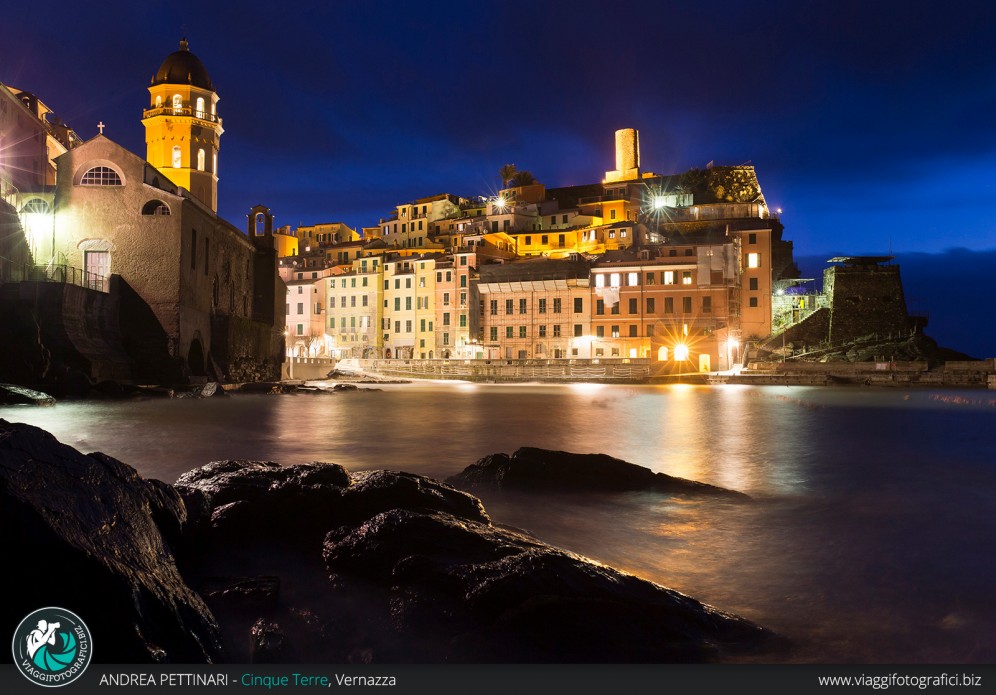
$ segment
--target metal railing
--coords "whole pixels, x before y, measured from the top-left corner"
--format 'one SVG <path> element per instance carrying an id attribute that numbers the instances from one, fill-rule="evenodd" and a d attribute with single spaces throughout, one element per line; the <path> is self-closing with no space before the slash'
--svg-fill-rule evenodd
<path id="1" fill-rule="evenodd" d="M 220 117 L 207 111 L 193 109 L 188 107 L 178 108 L 163 105 L 162 107 L 143 110 L 144 119 L 162 115 L 168 116 L 172 115 L 179 116 L 191 116 L 206 121 L 214 123 L 221 123 Z"/>
<path id="2" fill-rule="evenodd" d="M 48 282 L 70 284 L 105 293 L 109 292 L 109 283 L 107 277 L 64 264 L 32 265 L 13 264 L 6 259 L 0 258 L 0 284 L 7 282 Z"/>

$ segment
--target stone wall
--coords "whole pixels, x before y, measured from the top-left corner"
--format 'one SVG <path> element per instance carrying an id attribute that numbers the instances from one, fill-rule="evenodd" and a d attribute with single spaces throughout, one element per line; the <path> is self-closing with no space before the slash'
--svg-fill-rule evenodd
<path id="1" fill-rule="evenodd" d="M 848 266 L 831 266 L 824 271 L 824 291 L 829 298 L 832 309 L 828 339 L 835 344 L 876 333 L 881 336 L 907 334 L 911 327 L 908 315 L 898 265 L 883 266 L 878 265 Z"/>
<path id="2" fill-rule="evenodd" d="M 264 322 L 249 320 L 242 317 L 219 315 L 212 318 L 213 341 L 211 354 L 217 368 L 223 373 L 218 375 L 231 382 L 248 382 L 280 379 L 281 366 L 281 347 L 282 333 L 274 330 L 272 326 Z"/>
<path id="3" fill-rule="evenodd" d="M 84 375 L 91 380 L 129 380 L 132 375 L 132 363 L 123 346 L 118 318 L 119 304 L 115 296 L 69 284 L 38 282 L 22 282 L 5 285 L 0 293 L 0 315 L 11 318 L 15 328 L 5 338 L 3 377 L 16 383 L 37 382 L 58 383 L 71 373 Z M 43 355 L 49 356 L 46 365 Z"/>

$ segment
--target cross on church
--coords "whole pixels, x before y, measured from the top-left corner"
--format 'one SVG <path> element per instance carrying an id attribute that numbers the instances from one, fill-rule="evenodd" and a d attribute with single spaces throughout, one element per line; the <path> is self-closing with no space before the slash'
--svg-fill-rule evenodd
<path id="1" fill-rule="evenodd" d="M 97 126 L 102 136 L 103 132 L 105 125 L 101 120 L 97 125 Z"/>

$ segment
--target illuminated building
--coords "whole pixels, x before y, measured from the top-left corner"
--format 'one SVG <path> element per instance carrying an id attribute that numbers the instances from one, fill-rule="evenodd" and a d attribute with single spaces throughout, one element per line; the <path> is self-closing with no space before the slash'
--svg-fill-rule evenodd
<path id="1" fill-rule="evenodd" d="M 150 102 L 142 120 L 146 133 L 147 161 L 174 183 L 186 189 L 213 212 L 217 212 L 218 156 L 223 122 L 217 113 L 218 96 L 215 92 L 212 80 L 202 62 L 189 50 L 187 40 L 182 39 L 178 50 L 167 56 L 153 77 L 149 88 Z"/>

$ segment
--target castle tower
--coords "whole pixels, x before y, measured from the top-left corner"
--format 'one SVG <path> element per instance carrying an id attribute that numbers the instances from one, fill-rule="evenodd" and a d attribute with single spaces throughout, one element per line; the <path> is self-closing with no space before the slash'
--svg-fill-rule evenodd
<path id="1" fill-rule="evenodd" d="M 637 130 L 632 128 L 615 130 L 615 170 L 606 172 L 604 182 L 609 183 L 637 179 L 641 178 L 640 167 L 639 134 Z"/>
<path id="2" fill-rule="evenodd" d="M 150 106 L 144 111 L 142 122 L 146 129 L 147 161 L 165 174 L 174 183 L 187 189 L 213 211 L 217 212 L 218 155 L 222 124 L 216 110 L 218 98 L 209 75 L 201 61 L 189 51 L 186 39 L 181 39 L 179 50 L 168 55 L 152 79 L 150 88 Z"/>

